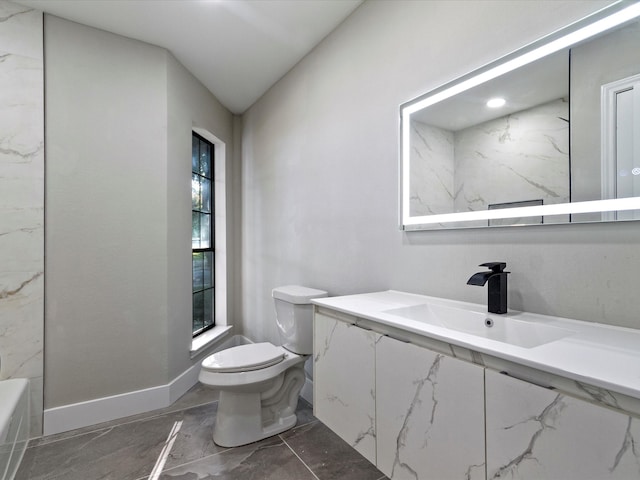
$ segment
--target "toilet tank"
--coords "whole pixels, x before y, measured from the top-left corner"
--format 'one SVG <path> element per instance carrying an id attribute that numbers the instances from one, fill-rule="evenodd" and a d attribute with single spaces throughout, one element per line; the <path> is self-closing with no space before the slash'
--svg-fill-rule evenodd
<path id="1" fill-rule="evenodd" d="M 282 346 L 293 353 L 305 355 L 311 355 L 313 351 L 313 306 L 310 301 L 315 298 L 319 298 L 329 296 L 326 291 L 295 285 L 273 288 L 272 294 L 275 304 L 276 320 L 280 335 Z"/>

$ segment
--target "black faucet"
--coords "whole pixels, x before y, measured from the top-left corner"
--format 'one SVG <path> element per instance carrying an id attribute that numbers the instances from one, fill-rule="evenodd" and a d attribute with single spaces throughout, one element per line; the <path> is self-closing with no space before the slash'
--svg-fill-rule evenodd
<path id="1" fill-rule="evenodd" d="M 506 263 L 502 262 L 490 262 L 479 265 L 484 267 L 488 267 L 490 271 L 475 273 L 467 282 L 468 285 L 484 286 L 488 282 L 488 312 L 493 313 L 502 314 L 507 313 L 507 276 L 510 272 L 504 270 Z"/>

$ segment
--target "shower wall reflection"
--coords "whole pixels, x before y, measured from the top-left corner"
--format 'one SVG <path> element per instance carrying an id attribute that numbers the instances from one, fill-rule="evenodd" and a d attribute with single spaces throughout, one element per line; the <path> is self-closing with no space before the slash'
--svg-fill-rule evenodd
<path id="1" fill-rule="evenodd" d="M 416 120 L 411 121 L 411 215 L 415 216 L 508 207 L 514 202 L 535 202 L 543 204 L 565 203 L 569 201 L 569 146 L 568 103 L 564 97 L 544 104 L 456 131 L 431 126 Z M 534 219 L 513 219 L 510 223 L 541 223 L 542 219 L 538 217 Z M 555 222 L 564 222 L 568 219 L 557 216 L 548 220 Z"/>

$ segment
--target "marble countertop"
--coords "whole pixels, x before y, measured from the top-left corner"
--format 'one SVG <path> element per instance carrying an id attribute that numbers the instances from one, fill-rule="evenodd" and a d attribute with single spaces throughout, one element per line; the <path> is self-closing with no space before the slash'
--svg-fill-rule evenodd
<path id="1" fill-rule="evenodd" d="M 316 299 L 311 301 L 316 305 L 392 327 L 414 334 L 428 337 L 557 375 L 640 399 L 640 330 L 515 311 L 502 315 L 488 314 L 485 305 L 450 300 L 389 290 L 380 292 Z M 451 309 L 459 309 L 500 322 L 511 322 L 515 325 L 535 326 L 546 325 L 553 329 L 566 329 L 564 337 L 543 344 L 524 347 L 487 338 L 395 314 L 393 310 L 423 305 L 439 306 Z"/>

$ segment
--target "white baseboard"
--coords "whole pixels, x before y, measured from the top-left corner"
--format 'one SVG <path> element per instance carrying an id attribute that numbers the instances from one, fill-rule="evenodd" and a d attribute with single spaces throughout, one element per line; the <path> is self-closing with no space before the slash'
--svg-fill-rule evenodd
<path id="1" fill-rule="evenodd" d="M 169 402 L 167 406 L 172 404 L 181 397 L 198 382 L 198 378 L 200 370 L 200 362 L 197 362 L 167 385 L 169 392 Z"/>
<path id="2" fill-rule="evenodd" d="M 170 405 L 169 385 L 165 385 L 150 388 L 58 407 L 44 410 L 43 432 L 45 436 L 117 419 L 165 407 Z"/>
<path id="3" fill-rule="evenodd" d="M 149 388 L 48 409 L 44 411 L 43 435 L 50 435 L 118 419 L 170 406 L 197 383 L 200 367 L 199 361 L 167 384 Z M 214 351 L 218 351 L 234 346 L 252 343 L 247 339 L 239 335 L 234 335 Z M 313 381 L 307 378 L 300 394 L 308 403 L 313 404 Z"/>
<path id="4" fill-rule="evenodd" d="M 67 405 L 44 410 L 43 435 L 50 435 L 151 411 L 169 406 L 188 391 L 191 387 L 197 383 L 201 362 L 197 362 L 173 380 L 168 384 Z M 234 346 L 252 342 L 239 335 L 235 335 L 211 352 L 217 351 Z"/>

